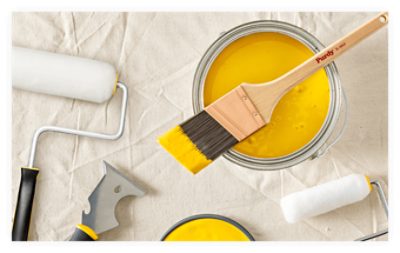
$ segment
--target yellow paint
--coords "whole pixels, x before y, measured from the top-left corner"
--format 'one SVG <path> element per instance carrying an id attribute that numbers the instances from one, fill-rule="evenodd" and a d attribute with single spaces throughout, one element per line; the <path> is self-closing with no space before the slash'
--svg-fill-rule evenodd
<path id="1" fill-rule="evenodd" d="M 239 229 L 233 225 L 225 221 L 209 218 L 204 218 L 190 221 L 181 225 L 171 232 L 165 239 L 165 241 L 250 241 L 248 237 Z"/>
<path id="2" fill-rule="evenodd" d="M 243 82 L 250 83 L 262 83 L 275 79 L 300 64 L 313 55 L 313 52 L 301 43 L 291 37 L 277 33 L 265 32 L 246 36 L 235 41 L 225 48 L 215 60 L 210 68 L 205 82 L 204 95 L 204 105 L 208 105 Z M 249 156 L 261 158 L 273 158 L 287 155 L 300 149 L 313 139 L 323 125 L 328 111 L 330 98 L 328 77 L 323 69 L 311 76 L 293 89 L 283 97 L 274 110 L 270 123 L 246 139 L 236 145 L 234 149 Z"/>
<path id="3" fill-rule="evenodd" d="M 113 89 L 112 94 L 113 96 L 116 92 L 119 79 L 119 74 L 117 71 L 116 75 L 116 79 L 115 80 Z"/>
<path id="4" fill-rule="evenodd" d="M 369 187 L 369 190 L 372 191 L 373 189 L 370 178 L 368 177 L 370 176 L 365 176 L 365 178 Z"/>
<path id="5" fill-rule="evenodd" d="M 176 126 L 158 138 L 158 141 L 164 149 L 168 151 L 172 156 L 191 172 L 195 174 L 210 163 L 213 161 L 207 159 L 205 155 L 198 149 L 186 135 L 183 131 L 180 126 Z"/>
<path id="6" fill-rule="evenodd" d="M 94 240 L 98 240 L 98 236 L 94 230 L 87 226 L 83 224 L 79 224 L 78 223 L 77 228 L 82 231 Z"/>

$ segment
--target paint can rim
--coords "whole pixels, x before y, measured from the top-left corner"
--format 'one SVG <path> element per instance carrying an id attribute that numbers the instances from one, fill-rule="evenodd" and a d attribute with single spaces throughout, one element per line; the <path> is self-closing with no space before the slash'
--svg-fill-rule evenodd
<path id="1" fill-rule="evenodd" d="M 165 241 L 165 240 L 169 234 L 170 235 L 174 230 L 183 225 L 189 222 L 194 220 L 205 219 L 214 219 L 223 221 L 228 223 L 232 225 L 238 229 L 244 234 L 245 234 L 247 238 L 251 241 L 255 241 L 255 240 L 251 233 L 244 227 L 239 223 L 227 217 L 221 215 L 215 214 L 196 214 L 198 215 L 193 215 L 185 218 L 181 220 L 176 223 L 170 228 L 168 229 L 166 233 L 162 236 L 161 241 Z"/>

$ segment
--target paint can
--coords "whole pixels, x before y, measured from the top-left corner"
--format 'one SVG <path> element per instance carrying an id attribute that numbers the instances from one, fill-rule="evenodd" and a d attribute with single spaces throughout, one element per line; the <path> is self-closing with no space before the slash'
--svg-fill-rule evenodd
<path id="1" fill-rule="evenodd" d="M 337 68 L 334 62 L 325 67 L 326 74 L 329 81 L 330 99 L 328 111 L 324 122 L 318 133 L 306 145 L 294 152 L 284 156 L 269 158 L 262 158 L 254 157 L 241 153 L 232 148 L 223 155 L 226 159 L 234 163 L 247 168 L 259 170 L 277 170 L 291 167 L 308 159 L 314 159 L 324 154 L 340 138 L 347 123 L 347 106 L 345 94 L 341 86 L 340 80 Z M 315 37 L 303 29 L 294 25 L 285 22 L 270 20 L 262 20 L 243 24 L 221 34 L 219 38 L 208 48 L 198 65 L 194 78 L 192 94 L 193 100 L 193 106 L 195 115 L 204 109 L 204 91 L 205 81 L 209 70 L 213 62 L 224 49 L 233 42 L 245 36 L 262 32 L 270 32 L 279 33 L 290 37 L 300 42 L 315 53 L 323 49 L 324 45 Z M 345 116 L 341 127 L 339 128 L 337 124 L 341 115 Z M 342 103 L 344 105 L 341 111 Z"/>
<path id="2" fill-rule="evenodd" d="M 254 237 L 239 223 L 227 217 L 215 214 L 198 214 L 186 218 L 176 223 L 162 236 L 161 241 L 214 241 L 218 240 L 223 241 L 255 241 Z M 220 229 L 219 227 L 224 227 L 224 229 Z"/>

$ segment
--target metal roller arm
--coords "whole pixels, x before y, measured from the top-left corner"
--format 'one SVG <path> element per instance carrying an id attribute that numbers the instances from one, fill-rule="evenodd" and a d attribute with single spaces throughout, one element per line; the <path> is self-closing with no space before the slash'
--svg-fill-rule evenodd
<path id="1" fill-rule="evenodd" d="M 128 93 L 127 88 L 123 83 L 118 82 L 117 87 L 122 90 L 123 94 L 121 105 L 121 110 L 119 127 L 117 132 L 113 134 L 109 134 L 93 132 L 67 128 L 54 126 L 44 126 L 37 129 L 33 137 L 31 149 L 28 164 L 28 168 L 33 168 L 38 141 L 39 137 L 46 132 L 53 132 L 69 134 L 87 137 L 108 140 L 115 140 L 121 137 L 123 133 L 125 124 L 125 119 L 127 104 Z"/>
<path id="2" fill-rule="evenodd" d="M 388 217 L 388 205 L 387 200 L 384 193 L 383 189 L 379 181 L 378 180 L 374 180 L 370 183 L 377 189 L 380 200 L 385 212 L 387 219 Z M 373 239 L 374 239 L 383 235 L 388 234 L 388 228 L 387 228 L 380 231 L 364 236 L 360 238 L 356 239 L 356 241 L 367 241 Z"/>

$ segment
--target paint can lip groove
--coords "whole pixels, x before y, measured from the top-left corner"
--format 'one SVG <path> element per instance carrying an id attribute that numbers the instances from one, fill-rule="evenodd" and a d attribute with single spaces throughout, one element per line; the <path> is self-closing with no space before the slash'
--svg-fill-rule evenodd
<path id="1" fill-rule="evenodd" d="M 329 138 L 332 134 L 340 115 L 341 107 L 341 98 L 342 90 L 338 70 L 334 61 L 325 67 L 325 71 L 328 77 L 330 89 L 330 102 L 328 112 L 322 127 L 309 143 L 293 153 L 281 157 L 271 158 L 261 158 L 253 157 L 240 153 L 232 148 L 223 155 L 226 159 L 236 164 L 250 169 L 261 170 L 277 170 L 291 167 L 313 157 L 322 149 Z M 203 95 L 205 79 L 212 64 L 221 51 L 234 41 L 240 38 L 254 33 L 265 32 L 276 32 L 293 38 L 302 43 L 315 53 L 321 50 L 325 47 L 317 38 L 302 28 L 286 22 L 273 20 L 259 20 L 242 24 L 233 28 L 228 31 L 221 34 L 209 47 L 201 59 L 198 65 L 194 76 L 192 93 L 194 114 L 196 114 L 203 110 L 204 106 L 204 99 Z"/>
<path id="2" fill-rule="evenodd" d="M 247 238 L 251 241 L 255 241 L 255 240 L 251 233 L 239 223 L 227 217 L 221 215 L 215 214 L 196 214 L 198 215 L 193 215 L 183 219 L 174 224 L 171 228 L 169 228 L 167 232 L 162 236 L 161 241 L 165 241 L 165 240 L 169 234 L 170 235 L 174 230 L 183 225 L 189 222 L 194 220 L 205 219 L 214 219 L 224 221 L 232 225 L 238 229 L 244 234 L 245 234 Z"/>

